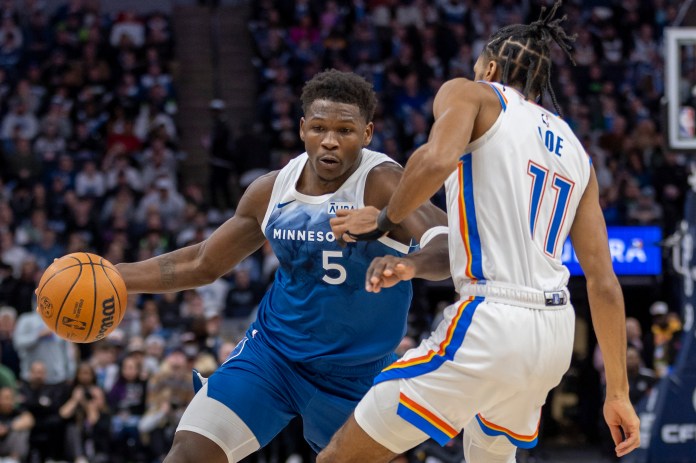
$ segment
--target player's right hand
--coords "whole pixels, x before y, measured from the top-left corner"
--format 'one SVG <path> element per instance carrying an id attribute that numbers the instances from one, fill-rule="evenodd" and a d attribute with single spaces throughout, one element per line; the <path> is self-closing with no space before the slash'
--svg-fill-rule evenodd
<path id="1" fill-rule="evenodd" d="M 391 287 L 402 281 L 410 280 L 415 277 L 416 269 L 412 262 L 407 258 L 388 255 L 383 257 L 375 258 L 368 269 L 366 275 L 366 291 L 377 293 L 383 288 Z"/>
<path id="2" fill-rule="evenodd" d="M 613 440 L 616 445 L 615 450 L 617 456 L 621 457 L 631 452 L 640 446 L 640 421 L 633 407 L 628 398 L 620 399 L 606 399 L 604 406 L 604 416 L 606 421 L 609 426 Z"/>

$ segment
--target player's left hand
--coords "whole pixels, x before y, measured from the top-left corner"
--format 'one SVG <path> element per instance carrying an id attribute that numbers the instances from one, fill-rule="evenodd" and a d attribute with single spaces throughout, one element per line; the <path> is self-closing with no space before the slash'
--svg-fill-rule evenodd
<path id="1" fill-rule="evenodd" d="M 413 263 L 407 258 L 388 255 L 383 257 L 375 258 L 368 269 L 366 276 L 366 291 L 377 293 L 383 288 L 391 287 L 402 281 L 410 280 L 415 277 L 416 269 Z"/>
<path id="2" fill-rule="evenodd" d="M 627 397 L 620 399 L 606 400 L 604 406 L 604 416 L 606 421 L 609 426 L 613 441 L 616 445 L 615 450 L 617 456 L 621 457 L 631 452 L 640 446 L 640 421 Z"/>
<path id="3" fill-rule="evenodd" d="M 347 243 L 356 242 L 356 240 L 348 234 L 357 235 L 374 231 L 377 229 L 377 218 L 380 211 L 371 205 L 364 208 L 349 210 L 345 209 L 336 211 L 336 217 L 330 220 L 330 224 L 333 232 L 336 238 Z"/>

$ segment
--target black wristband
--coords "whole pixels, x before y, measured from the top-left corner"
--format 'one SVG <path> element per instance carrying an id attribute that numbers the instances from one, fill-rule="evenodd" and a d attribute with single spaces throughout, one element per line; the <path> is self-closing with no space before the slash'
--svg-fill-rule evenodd
<path id="1" fill-rule="evenodd" d="M 387 216 L 387 207 L 381 210 L 377 218 L 377 228 L 369 232 L 358 234 L 351 233 L 350 231 L 344 232 L 353 239 L 357 241 L 366 241 L 377 240 L 398 226 L 398 224 L 391 222 Z"/>
<path id="2" fill-rule="evenodd" d="M 351 233 L 349 230 L 344 233 L 356 241 L 373 241 L 378 239 L 385 235 L 385 232 L 379 230 L 378 228 L 374 230 L 369 232 L 358 234 Z"/>
<path id="3" fill-rule="evenodd" d="M 396 228 L 398 224 L 393 222 L 388 218 L 386 205 L 380 212 L 377 218 L 377 229 L 382 232 L 386 233 Z"/>

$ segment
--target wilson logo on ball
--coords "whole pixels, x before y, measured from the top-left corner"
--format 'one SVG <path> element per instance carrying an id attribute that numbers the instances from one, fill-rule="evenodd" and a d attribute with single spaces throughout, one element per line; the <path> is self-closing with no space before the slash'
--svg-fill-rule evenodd
<path id="1" fill-rule="evenodd" d="M 49 298 L 48 298 L 44 296 L 40 299 L 39 306 L 41 311 L 44 316 L 49 318 L 52 317 L 53 313 L 53 306 Z"/>
<path id="2" fill-rule="evenodd" d="M 106 299 L 102 302 L 102 311 L 103 319 L 102 317 L 100 328 L 96 338 L 98 340 L 104 337 L 108 329 L 113 326 L 114 322 L 113 315 L 115 311 L 115 307 L 114 296 Z"/>
<path id="3" fill-rule="evenodd" d="M 82 330 L 81 331 L 86 329 L 86 322 L 76 320 L 66 316 L 63 316 L 61 322 L 64 326 L 78 330 Z"/>

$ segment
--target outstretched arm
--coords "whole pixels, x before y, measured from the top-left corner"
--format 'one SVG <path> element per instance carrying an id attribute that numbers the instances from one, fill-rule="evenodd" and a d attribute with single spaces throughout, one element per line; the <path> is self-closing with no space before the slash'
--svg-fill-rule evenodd
<path id="1" fill-rule="evenodd" d="M 579 205 L 571 230 L 571 237 L 579 261 L 587 280 L 587 287 L 593 324 L 605 364 L 607 388 L 604 409 L 604 415 L 615 443 L 617 456 L 624 456 L 640 445 L 639 420 L 630 402 L 626 366 L 626 328 L 623 297 L 620 285 L 613 270 L 609 251 L 606 227 L 599 203 L 597 179 L 592 169 L 590 180 Z"/>
<path id="2" fill-rule="evenodd" d="M 501 109 L 500 104 L 491 89 L 484 85 L 463 79 L 455 79 L 444 84 L 436 96 L 433 109 L 435 120 L 427 143 L 418 148 L 409 159 L 402 178 L 382 215 L 393 223 L 400 223 L 439 190 L 447 178 L 455 169 L 469 142 L 484 133 L 494 122 Z M 338 211 L 337 219 L 331 223 L 336 236 L 350 242 L 356 240 L 356 236 L 372 232 L 379 227 L 372 216 L 359 211 Z"/>
<path id="3" fill-rule="evenodd" d="M 123 277 L 129 293 L 156 293 L 180 291 L 210 283 L 226 273 L 241 261 L 259 248 L 265 240 L 260 224 L 263 219 L 277 173 L 271 173 L 256 180 L 244 194 L 233 217 L 229 219 L 216 230 L 205 241 L 140 262 L 117 264 L 117 268 Z"/>
<path id="4" fill-rule="evenodd" d="M 447 178 L 456 168 L 459 160 L 471 139 L 475 121 L 481 108 L 482 101 L 480 97 L 481 90 L 475 82 L 459 79 L 445 83 L 435 98 L 433 110 L 435 120 L 430 133 L 428 142 L 417 149 L 410 158 L 406 166 L 403 177 L 389 203 L 387 216 L 393 223 L 399 223 L 419 206 L 433 196 L 441 187 Z"/>

